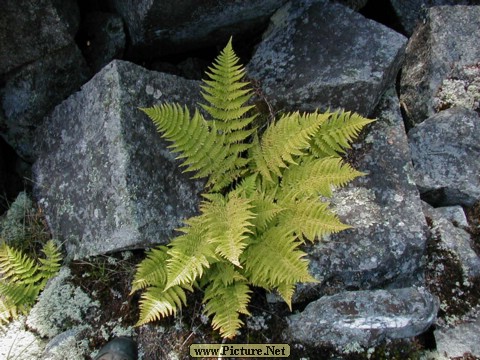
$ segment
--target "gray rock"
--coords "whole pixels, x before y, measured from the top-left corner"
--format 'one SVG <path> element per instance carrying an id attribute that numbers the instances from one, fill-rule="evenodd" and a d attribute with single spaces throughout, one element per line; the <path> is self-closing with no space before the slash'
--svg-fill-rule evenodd
<path id="1" fill-rule="evenodd" d="M 286 338 L 312 346 L 332 346 L 339 350 L 355 344 L 365 348 L 375 346 L 385 339 L 400 339 L 414 337 L 424 332 L 435 322 L 439 306 L 438 300 L 424 289 L 410 288 L 391 290 L 357 291 L 344 292 L 331 296 L 326 296 L 308 305 L 301 313 L 292 315 L 287 318 L 288 326 L 286 332 Z"/>
<path id="2" fill-rule="evenodd" d="M 471 318 L 452 327 L 448 328 L 438 328 L 434 333 L 438 353 L 444 354 L 450 358 L 464 358 L 464 354 L 468 353 L 477 358 L 480 358 L 480 315 L 479 312 L 472 314 Z"/>
<path id="3" fill-rule="evenodd" d="M 428 9 L 426 21 L 418 27 L 410 39 L 406 51 L 405 63 L 402 69 L 401 88 L 401 102 L 410 128 L 435 114 L 437 102 L 435 98 L 444 80 L 447 79 L 452 69 L 478 63 L 480 56 L 480 49 L 478 45 L 480 38 L 480 28 L 477 23 L 480 16 L 480 6 L 441 6 Z"/>
<path id="4" fill-rule="evenodd" d="M 465 227 L 465 228 L 469 226 L 464 210 L 461 206 L 448 206 L 446 207 L 441 207 L 435 208 L 435 213 L 444 218 L 448 220 L 452 223 L 457 227 Z"/>
<path id="5" fill-rule="evenodd" d="M 456 65 L 442 82 L 437 93 L 435 95 L 433 103 L 435 111 L 440 111 L 452 107 L 459 106 L 480 112 L 480 62 L 475 64 L 465 65 Z"/>
<path id="6" fill-rule="evenodd" d="M 421 283 L 422 273 L 421 267 L 427 236 L 427 227 L 422 210 L 418 191 L 414 183 L 408 145 L 396 95 L 393 89 L 383 98 L 376 113 L 377 122 L 372 125 L 367 137 L 358 145 L 357 156 L 354 166 L 368 175 L 354 181 L 347 187 L 336 191 L 332 199 L 333 208 L 342 220 L 353 228 L 330 236 L 327 240 L 315 244 L 309 252 L 310 270 L 320 283 L 313 285 L 302 285 L 297 288 L 298 301 L 347 289 L 369 289 L 387 286 L 396 287 L 403 287 Z"/>
<path id="7" fill-rule="evenodd" d="M 264 24 L 275 10 L 282 6 L 286 0 L 271 0 L 209 1 L 200 3 L 194 0 L 185 0 L 173 3 L 167 0 L 143 0 L 134 2 L 127 0 L 112 0 L 113 6 L 123 18 L 127 26 L 132 45 L 129 55 L 135 57 L 145 55 L 149 57 L 184 52 L 202 47 L 216 45 L 225 43 L 230 36 L 248 32 L 255 28 Z"/>
<path id="8" fill-rule="evenodd" d="M 458 205 L 472 206 L 480 197 L 480 150 L 478 143 L 480 136 L 480 116 L 475 112 L 464 108 L 456 107 L 441 112 L 431 117 L 411 130 L 408 135 L 410 144 L 415 173 L 415 180 L 423 198 L 429 203 L 435 206 Z"/>
<path id="9" fill-rule="evenodd" d="M 39 59 L 45 55 L 56 51 L 72 44 L 74 38 L 69 31 L 67 23 L 59 16 L 57 9 L 50 0 L 26 1 L 6 0 L 2 0 L 0 16 L 0 56 L 0 75 L 8 72 L 18 67 Z"/>
<path id="10" fill-rule="evenodd" d="M 450 5 L 479 5 L 480 3 L 478 0 L 389 0 L 406 34 L 411 35 L 414 31 L 417 25 L 426 19 L 428 8 L 435 6 Z"/>
<path id="11" fill-rule="evenodd" d="M 61 49 L 45 54 L 38 59 L 3 76 L 3 81 L 0 90 L 0 128 L 4 138 L 16 151 L 22 158 L 30 162 L 34 161 L 35 155 L 32 147 L 35 129 L 40 125 L 46 115 L 59 103 L 77 89 L 87 79 L 89 71 L 82 55 L 75 44 L 71 43 Z"/>
<path id="12" fill-rule="evenodd" d="M 435 243 L 436 250 L 444 250 L 448 251 L 461 267 L 461 272 L 464 278 L 462 283 L 468 283 L 480 275 L 480 258 L 472 248 L 470 234 L 464 230 L 456 227 L 447 219 L 443 217 L 441 212 L 426 203 L 423 203 L 423 209 L 425 216 L 429 218 L 431 222 L 431 230 Z"/>
<path id="13" fill-rule="evenodd" d="M 179 164 L 156 132 L 153 123 L 137 108 L 150 106 L 162 101 L 185 103 L 192 108 L 198 100 L 199 83 L 174 76 L 146 70 L 131 63 L 115 60 L 104 68 L 78 92 L 59 105 L 47 119 L 37 137 L 39 154 L 38 160 L 34 165 L 35 192 L 55 236 L 65 242 L 68 256 L 76 258 L 130 248 L 137 248 L 168 242 L 175 228 L 181 226 L 181 220 L 194 214 L 198 204 L 197 194 L 203 188 L 199 182 L 192 182 L 179 168 Z"/>
<path id="14" fill-rule="evenodd" d="M 82 25 L 82 39 L 85 43 L 81 44 L 85 58 L 89 66 L 94 72 L 98 71 L 114 59 L 120 59 L 123 55 L 126 44 L 126 36 L 123 21 L 121 17 L 115 14 L 102 12 L 93 12 L 87 14 Z"/>
<path id="15" fill-rule="evenodd" d="M 330 108 L 343 108 L 365 115 L 370 115 L 384 92 L 393 82 L 401 64 L 406 38 L 382 25 L 366 18 L 343 5 L 322 1 L 303 0 L 294 3 L 290 2 L 276 12 L 271 19 L 271 24 L 247 67 L 249 76 L 257 80 L 267 97 L 278 110 L 310 110 Z"/>

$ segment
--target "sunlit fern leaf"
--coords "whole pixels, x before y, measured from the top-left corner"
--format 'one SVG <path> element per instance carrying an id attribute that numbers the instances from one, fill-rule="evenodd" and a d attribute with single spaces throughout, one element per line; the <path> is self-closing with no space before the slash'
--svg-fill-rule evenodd
<path id="1" fill-rule="evenodd" d="M 34 260 L 29 257 L 21 251 L 9 246 L 5 243 L 1 243 L 0 246 L 0 273 L 4 281 L 27 283 L 37 282 L 40 278 L 38 277 L 39 269 Z"/>
<path id="2" fill-rule="evenodd" d="M 277 291 L 278 293 L 286 303 L 288 306 L 291 311 L 292 309 L 292 298 L 295 291 L 296 283 L 289 283 L 283 282 L 277 286 Z"/>
<path id="3" fill-rule="evenodd" d="M 281 169 L 287 168 L 291 164 L 296 164 L 296 158 L 305 154 L 304 150 L 310 148 L 310 140 L 316 133 L 321 125 L 328 118 L 328 114 L 310 113 L 312 114 L 302 114 L 296 112 L 284 115 L 276 122 L 271 124 L 264 133 L 260 142 L 261 154 L 269 170 L 278 176 L 282 176 Z M 260 165 L 259 171 L 264 174 L 263 165 Z"/>
<path id="4" fill-rule="evenodd" d="M 155 321 L 167 316 L 173 315 L 187 303 L 185 291 L 182 287 L 177 285 L 166 289 L 159 287 L 148 287 L 142 294 L 140 301 L 140 313 L 139 320 L 135 326 L 139 326 L 150 322 Z"/>
<path id="5" fill-rule="evenodd" d="M 180 153 L 179 158 L 185 159 L 182 165 L 186 167 L 185 171 L 199 171 L 198 177 L 206 177 L 213 173 L 228 155 L 228 149 L 224 145 L 221 136 L 219 136 L 215 128 L 212 128 L 197 110 L 192 117 L 187 107 L 183 108 L 177 104 L 163 104 L 141 109 L 151 118 L 160 134 L 169 141 L 172 142 L 171 148 L 176 152 Z"/>
<path id="6" fill-rule="evenodd" d="M 148 251 L 145 258 L 141 263 L 137 265 L 137 269 L 132 284 L 131 295 L 136 291 L 143 289 L 149 286 L 165 287 L 167 280 L 166 261 L 168 257 L 167 252 L 167 246 L 159 246 Z"/>
<path id="7" fill-rule="evenodd" d="M 252 222 L 257 230 L 258 231 L 263 231 L 270 225 L 277 215 L 281 213 L 285 209 L 280 205 L 279 205 L 272 193 L 267 193 L 258 191 L 252 195 L 252 204 L 254 207 L 253 211 L 256 215 Z"/>
<path id="8" fill-rule="evenodd" d="M 354 169 L 348 164 L 343 162 L 342 158 L 336 157 L 326 157 L 328 158 L 317 159 L 307 158 L 297 165 L 292 165 L 284 172 L 281 184 L 282 191 L 286 194 L 287 192 L 306 197 L 320 195 L 328 197 L 332 197 L 332 188 L 339 188 L 344 186 L 357 177 L 366 175 Z"/>
<path id="9" fill-rule="evenodd" d="M 209 242 L 214 245 L 216 253 L 229 261 L 236 266 L 240 266 L 239 258 L 246 246 L 246 240 L 253 226 L 250 220 L 254 218 L 254 214 L 251 210 L 252 206 L 249 199 L 239 196 L 233 191 L 227 199 L 222 196 L 210 197 L 210 201 L 202 203 L 201 210 L 205 219 L 205 224 L 208 228 L 208 234 Z"/>
<path id="10" fill-rule="evenodd" d="M 167 269 L 167 280 L 166 289 L 178 285 L 191 284 L 197 279 L 202 277 L 204 270 L 210 266 L 210 261 L 215 258 L 214 249 L 213 245 L 209 243 L 207 233 L 208 230 L 204 223 L 205 221 L 200 217 L 195 217 L 188 222 L 188 226 L 180 229 L 185 233 L 173 239 L 168 250 Z"/>
<path id="11" fill-rule="evenodd" d="M 201 88 L 205 91 L 201 94 L 210 105 L 201 105 L 213 118 L 219 122 L 219 129 L 227 133 L 244 128 L 253 121 L 256 115 L 248 117 L 244 117 L 255 106 L 251 105 L 245 105 L 252 96 L 252 92 L 249 87 L 250 83 L 240 81 L 245 75 L 245 69 L 239 63 L 239 59 L 233 50 L 232 43 L 232 38 L 217 58 L 207 74 L 210 80 L 204 80 L 205 85 Z M 231 121 L 239 119 L 243 117 L 240 127 L 238 121 Z"/>
<path id="12" fill-rule="evenodd" d="M 330 118 L 320 126 L 319 130 L 313 138 L 311 144 L 311 151 L 316 157 L 335 156 L 345 153 L 345 150 L 350 148 L 352 143 L 358 136 L 363 127 L 374 121 L 363 117 L 358 114 L 349 112 L 337 112 L 331 114 Z"/>
<path id="13" fill-rule="evenodd" d="M 292 232 L 302 239 L 302 233 L 307 240 L 314 241 L 320 239 L 324 236 L 332 233 L 336 233 L 350 228 L 350 226 L 342 223 L 339 219 L 338 216 L 328 209 L 328 203 L 324 203 L 310 198 L 294 201 L 288 204 L 281 204 L 286 208 L 279 217 L 279 226 Z"/>
<path id="14" fill-rule="evenodd" d="M 254 284 L 261 284 L 266 283 L 273 287 L 277 287 L 283 283 L 310 282 L 315 282 L 308 271 L 308 262 L 305 258 L 306 254 L 297 248 L 300 244 L 292 233 L 288 233 L 285 229 L 277 226 L 271 226 L 256 241 L 246 249 L 242 258 L 249 280 Z"/>
<path id="15" fill-rule="evenodd" d="M 244 323 L 239 319 L 241 314 L 249 315 L 250 314 L 247 308 L 250 298 L 251 291 L 247 283 L 243 281 L 232 280 L 229 285 L 225 286 L 223 282 L 217 278 L 209 284 L 205 290 L 204 302 L 205 306 L 204 311 L 207 316 L 213 316 L 212 323 L 213 330 L 219 330 L 221 336 L 225 338 L 232 338 L 236 336 L 237 332 Z"/>
<path id="16" fill-rule="evenodd" d="M 49 240 L 42 249 L 42 251 L 46 257 L 38 259 L 41 264 L 39 270 L 42 275 L 46 280 L 52 277 L 57 274 L 60 269 L 61 265 L 62 257 L 58 247 L 53 240 Z"/>

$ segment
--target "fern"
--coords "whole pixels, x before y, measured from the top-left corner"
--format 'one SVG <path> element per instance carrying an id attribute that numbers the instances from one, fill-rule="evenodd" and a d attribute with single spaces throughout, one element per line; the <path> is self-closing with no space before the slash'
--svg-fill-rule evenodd
<path id="1" fill-rule="evenodd" d="M 192 116 L 188 109 L 177 104 L 162 104 L 142 109 L 153 121 L 161 135 L 172 143 L 170 147 L 183 161 L 182 166 L 196 178 L 207 178 L 207 183 L 199 215 L 186 220 L 178 236 L 167 245 L 149 251 L 145 260 L 139 264 L 131 292 L 142 291 L 139 325 L 175 314 L 186 302 L 186 291 L 192 291 L 194 285 L 204 289 L 205 314 L 212 317 L 212 325 L 224 338 L 234 337 L 243 324 L 242 317 L 249 315 L 250 285 L 260 286 L 270 291 L 277 291 L 290 308 L 296 284 L 300 282 L 316 282 L 308 270 L 309 262 L 301 247 L 304 242 L 320 240 L 323 236 L 349 228 L 331 211 L 327 202 L 321 202 L 320 197 L 330 197 L 334 189 L 344 186 L 350 181 L 363 174 L 344 162 L 340 156 L 347 149 L 363 127 L 372 121 L 355 114 L 340 112 L 289 113 L 272 122 L 261 135 L 253 124 L 258 114 L 249 102 L 252 95 L 249 83 L 244 80 L 245 70 L 238 62 L 230 40 L 207 73 L 208 79 L 202 84 L 202 95 L 207 104 L 200 104 L 205 116 L 197 109 Z"/>
<path id="2" fill-rule="evenodd" d="M 57 247 L 51 239 L 44 246 L 42 250 L 46 258 L 39 258 L 38 262 L 32 259 L 25 254 L 11 247 L 4 242 L 0 243 L 0 322 L 5 322 L 21 313 L 25 313 L 34 303 L 39 293 L 45 286 L 48 280 L 57 274 L 59 270 L 61 262 L 61 256 Z"/>

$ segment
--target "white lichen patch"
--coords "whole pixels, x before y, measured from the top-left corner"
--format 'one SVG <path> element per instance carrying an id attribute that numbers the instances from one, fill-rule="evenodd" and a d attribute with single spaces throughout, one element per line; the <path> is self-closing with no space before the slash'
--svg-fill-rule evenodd
<path id="1" fill-rule="evenodd" d="M 6 327 L 0 331 L 0 359 L 31 360 L 40 359 L 40 355 L 41 355 L 45 346 L 45 342 L 37 337 L 31 332 L 27 331 L 24 318 L 20 316 L 20 318 L 12 322 Z"/>
<path id="2" fill-rule="evenodd" d="M 480 109 L 480 63 L 462 67 L 454 70 L 449 78 L 444 79 L 434 100 L 434 106 L 437 111 L 456 106 L 461 106 L 469 109 L 476 110 Z"/>
<path id="3" fill-rule="evenodd" d="M 84 323 L 86 314 L 99 307 L 99 303 L 93 300 L 80 288 L 68 282 L 70 276 L 70 270 L 64 266 L 55 278 L 53 278 L 39 297 L 37 304 L 33 307 L 28 317 L 27 322 L 28 326 L 38 332 L 41 336 L 51 338 L 68 329 Z"/>

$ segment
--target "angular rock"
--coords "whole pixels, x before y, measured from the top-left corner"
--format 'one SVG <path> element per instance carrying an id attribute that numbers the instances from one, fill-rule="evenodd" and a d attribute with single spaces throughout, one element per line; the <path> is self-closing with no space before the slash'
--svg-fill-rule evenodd
<path id="1" fill-rule="evenodd" d="M 367 116 L 371 114 L 385 90 L 393 83 L 402 61 L 406 38 L 390 29 L 365 17 L 342 5 L 323 1 L 302 0 L 294 3 L 290 2 L 276 12 L 271 19 L 271 24 L 248 65 L 248 75 L 258 81 L 263 91 L 276 109 L 292 111 L 332 108 L 344 108 Z"/>
<path id="2" fill-rule="evenodd" d="M 435 208 L 435 213 L 451 222 L 454 226 L 459 227 L 465 227 L 465 228 L 469 226 L 464 210 L 461 206 L 449 206 L 445 207 L 441 207 Z"/>
<path id="3" fill-rule="evenodd" d="M 480 112 L 480 62 L 475 64 L 465 65 L 458 65 L 452 69 L 448 76 L 443 80 L 436 95 L 433 102 L 435 111 L 440 111 L 452 107 L 459 106 Z"/>
<path id="4" fill-rule="evenodd" d="M 442 6 L 430 8 L 427 13 L 425 22 L 418 27 L 410 39 L 406 51 L 405 62 L 402 69 L 401 88 L 401 101 L 404 112 L 407 117 L 408 126 L 412 127 L 433 115 L 436 111 L 435 107 L 437 103 L 435 98 L 443 82 L 449 75 L 452 69 L 478 63 L 480 56 L 480 49 L 478 45 L 480 38 L 480 28 L 477 23 L 480 16 L 480 6 L 462 6 Z"/>
<path id="5" fill-rule="evenodd" d="M 8 72 L 18 67 L 39 59 L 45 55 L 56 51 L 72 44 L 73 38 L 68 29 L 68 22 L 65 22 L 59 15 L 57 9 L 50 0 L 26 1 L 6 0 L 2 0 L 0 16 L 0 56 L 0 75 Z"/>
<path id="6" fill-rule="evenodd" d="M 426 18 L 427 8 L 436 6 L 451 5 L 476 5 L 480 4 L 479 0 L 390 0 L 390 3 L 396 14 L 406 34 L 411 35 L 419 24 Z"/>
<path id="7" fill-rule="evenodd" d="M 287 0 L 253 0 L 202 2 L 191 0 L 185 0 L 173 3 L 167 0 L 143 0 L 134 2 L 127 0 L 112 0 L 113 6 L 123 18 L 126 23 L 132 44 L 129 55 L 135 57 L 146 55 L 152 57 L 174 53 L 178 53 L 226 42 L 230 36 L 252 31 L 265 23 L 274 11 L 284 4 Z"/>
<path id="8" fill-rule="evenodd" d="M 31 162 L 36 158 L 32 147 L 35 129 L 40 125 L 44 118 L 53 108 L 74 91 L 87 79 L 89 72 L 82 54 L 74 43 L 72 43 L 56 51 L 45 54 L 38 59 L 3 76 L 0 89 L 0 129 L 4 138 L 24 160 Z"/>
<path id="9" fill-rule="evenodd" d="M 455 227 L 449 220 L 442 216 L 442 212 L 432 207 L 426 203 L 423 203 L 423 209 L 425 216 L 431 221 L 431 231 L 435 241 L 435 246 L 437 250 L 447 250 L 459 264 L 461 273 L 464 278 L 462 283 L 467 283 L 480 275 L 480 258 L 471 247 L 471 237 L 469 233 L 462 229 Z"/>
<path id="10" fill-rule="evenodd" d="M 434 333 L 438 353 L 444 354 L 450 358 L 465 358 L 463 354 L 471 354 L 472 358 L 480 358 L 480 314 L 473 314 L 472 318 L 462 322 L 450 328 L 438 328 Z"/>
<path id="11" fill-rule="evenodd" d="M 87 14 L 82 24 L 81 36 L 82 42 L 80 45 L 87 62 L 90 67 L 94 72 L 98 71 L 114 59 L 120 59 L 123 55 L 126 44 L 126 36 L 123 21 L 121 17 L 115 14 L 102 12 L 93 12 Z"/>
<path id="12" fill-rule="evenodd" d="M 439 305 L 437 299 L 424 289 L 409 288 L 391 290 L 357 291 L 344 292 L 331 296 L 326 296 L 309 304 L 301 313 L 287 317 L 288 326 L 286 332 L 286 338 L 312 346 L 332 346 L 340 350 L 350 344 L 356 344 L 366 348 L 378 345 L 385 339 L 398 339 L 414 337 L 424 332 L 435 322 Z"/>
<path id="13" fill-rule="evenodd" d="M 344 222 L 352 226 L 352 228 L 330 236 L 326 241 L 317 243 L 309 250 L 310 270 L 320 283 L 299 286 L 297 290 L 298 301 L 336 292 L 347 289 L 369 289 L 387 286 L 394 287 L 403 287 L 421 283 L 422 273 L 421 265 L 427 238 L 427 227 L 421 206 L 420 198 L 413 179 L 411 162 L 407 140 L 395 92 L 392 88 L 383 98 L 376 113 L 377 120 L 368 131 L 368 136 L 357 145 L 355 168 L 368 174 L 366 176 L 356 179 L 348 187 L 335 191 L 332 202 L 335 211 Z"/>
<path id="14" fill-rule="evenodd" d="M 152 121 L 137 108 L 150 106 L 163 101 L 184 103 L 192 107 L 199 101 L 199 83 L 174 76 L 146 70 L 134 64 L 115 60 L 108 65 L 76 93 L 59 105 L 47 119 L 37 137 L 39 154 L 38 160 L 34 165 L 35 193 L 43 209 L 55 237 L 65 241 L 68 257 L 78 258 L 129 248 L 139 248 L 161 243 L 167 243 L 173 234 L 173 230 L 181 225 L 181 220 L 194 214 L 198 204 L 197 196 L 202 187 L 200 182 L 193 182 L 179 168 L 179 163 L 156 131 Z"/>
<path id="15" fill-rule="evenodd" d="M 478 142 L 480 135 L 480 117 L 476 112 L 459 107 L 455 107 L 441 112 L 431 117 L 411 130 L 408 134 L 415 173 L 415 180 L 424 200 L 435 206 L 458 205 L 472 206 L 480 197 L 480 149 Z"/>

